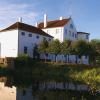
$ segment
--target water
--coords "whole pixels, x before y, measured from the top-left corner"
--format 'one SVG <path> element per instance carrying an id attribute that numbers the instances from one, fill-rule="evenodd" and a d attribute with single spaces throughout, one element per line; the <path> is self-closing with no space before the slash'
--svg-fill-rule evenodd
<path id="1" fill-rule="evenodd" d="M 73 88 L 69 90 L 64 88 L 65 87 L 62 87 L 66 85 L 60 85 L 63 83 L 59 82 L 61 83 L 56 83 L 56 87 L 54 87 L 55 82 L 35 82 L 30 79 L 25 81 L 21 80 L 22 81 L 18 81 L 18 79 L 14 79 L 13 77 L 1 77 L 0 80 L 0 100 L 100 100 L 100 94 L 93 94 L 90 92 L 88 92 L 84 90 L 79 90 L 77 91 Z M 50 88 L 51 87 L 53 88 Z"/>

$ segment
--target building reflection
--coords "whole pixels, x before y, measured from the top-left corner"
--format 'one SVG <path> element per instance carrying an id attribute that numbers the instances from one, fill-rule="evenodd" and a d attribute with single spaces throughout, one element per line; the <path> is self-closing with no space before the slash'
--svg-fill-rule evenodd
<path id="1" fill-rule="evenodd" d="M 32 88 L 31 87 L 25 88 L 19 88 L 15 86 L 14 86 L 13 82 L 14 84 L 13 79 L 12 77 L 0 77 L 0 100 L 34 100 L 33 97 L 32 92 Z"/>

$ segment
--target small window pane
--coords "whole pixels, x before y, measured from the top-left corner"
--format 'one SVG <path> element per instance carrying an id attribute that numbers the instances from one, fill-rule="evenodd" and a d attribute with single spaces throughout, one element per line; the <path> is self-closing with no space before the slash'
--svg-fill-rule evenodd
<path id="1" fill-rule="evenodd" d="M 61 30 L 60 29 L 56 29 L 56 33 L 61 33 Z"/>
<path id="2" fill-rule="evenodd" d="M 22 35 L 25 36 L 25 32 L 21 32 Z"/>
<path id="3" fill-rule="evenodd" d="M 73 25 L 71 24 L 70 23 L 70 28 L 73 29 Z"/>
<path id="4" fill-rule="evenodd" d="M 32 34 L 29 34 L 29 37 L 32 37 Z"/>
<path id="5" fill-rule="evenodd" d="M 65 34 L 67 34 L 67 28 L 65 31 Z"/>
<path id="6" fill-rule="evenodd" d="M 39 39 L 39 36 L 36 36 L 37 39 Z"/>
<path id="7" fill-rule="evenodd" d="M 74 37 L 74 33 L 72 33 L 72 37 Z"/>
<path id="8" fill-rule="evenodd" d="M 24 47 L 24 53 L 27 54 L 27 47 Z"/>
<path id="9" fill-rule="evenodd" d="M 50 37 L 49 40 L 50 41 L 51 41 Z"/>
<path id="10" fill-rule="evenodd" d="M 87 40 L 89 38 L 87 34 L 86 37 Z"/>
<path id="11" fill-rule="evenodd" d="M 77 34 L 75 34 L 75 38 L 77 38 Z"/>

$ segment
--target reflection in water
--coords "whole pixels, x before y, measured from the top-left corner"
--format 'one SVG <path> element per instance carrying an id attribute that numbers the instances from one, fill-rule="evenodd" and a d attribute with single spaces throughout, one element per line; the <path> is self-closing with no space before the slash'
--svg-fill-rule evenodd
<path id="1" fill-rule="evenodd" d="M 75 91 L 76 87 L 75 88 L 68 90 L 64 88 L 68 88 L 68 85 L 66 84 L 61 83 L 47 82 L 45 83 L 44 81 L 43 83 L 33 82 L 32 82 L 31 78 L 30 80 L 29 84 L 27 84 L 28 79 L 27 81 L 26 79 L 26 85 L 24 81 L 22 81 L 22 83 L 19 81 L 14 79 L 17 79 L 13 77 L 1 77 L 0 80 L 0 100 L 100 100 L 100 95 L 98 94 L 94 94 L 94 95 L 88 92 L 81 90 Z M 73 84 L 69 84 L 69 87 L 75 87 L 71 85 Z M 30 85 L 30 82 L 32 83 Z M 15 83 L 18 82 L 20 83 Z M 77 88 L 78 90 L 78 85 Z M 23 83 L 25 84 L 22 84 Z"/>

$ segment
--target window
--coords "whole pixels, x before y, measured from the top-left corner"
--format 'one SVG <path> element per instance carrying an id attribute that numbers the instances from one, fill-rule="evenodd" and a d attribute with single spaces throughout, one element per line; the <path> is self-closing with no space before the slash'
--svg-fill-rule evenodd
<path id="1" fill-rule="evenodd" d="M 85 56 L 85 59 L 89 58 L 87 57 L 89 56 Z"/>
<path id="2" fill-rule="evenodd" d="M 24 89 L 22 92 L 23 97 L 24 96 L 26 95 L 26 91 Z"/>
<path id="3" fill-rule="evenodd" d="M 75 38 L 77 38 L 77 34 L 75 34 Z"/>
<path id="4" fill-rule="evenodd" d="M 73 29 L 73 25 L 71 24 L 70 23 L 70 28 Z"/>
<path id="5" fill-rule="evenodd" d="M 65 31 L 65 34 L 67 34 L 67 28 Z"/>
<path id="6" fill-rule="evenodd" d="M 21 35 L 25 36 L 25 32 L 21 32 Z"/>
<path id="7" fill-rule="evenodd" d="M 25 45 L 24 49 L 24 53 L 27 54 L 27 47 Z"/>
<path id="8" fill-rule="evenodd" d="M 49 40 L 50 41 L 51 41 L 50 37 Z"/>
<path id="9" fill-rule="evenodd" d="M 74 37 L 74 33 L 72 33 L 72 37 Z"/>
<path id="10" fill-rule="evenodd" d="M 32 34 L 29 34 L 29 37 L 32 37 Z"/>
<path id="11" fill-rule="evenodd" d="M 43 37 L 44 40 L 47 40 L 45 39 L 47 38 Z"/>
<path id="12" fill-rule="evenodd" d="M 89 39 L 88 34 L 86 35 L 86 39 Z"/>
<path id="13" fill-rule="evenodd" d="M 56 33 L 61 33 L 61 30 L 60 29 L 56 29 Z"/>
<path id="14" fill-rule="evenodd" d="M 37 34 L 36 38 L 39 39 L 39 36 Z"/>
<path id="15" fill-rule="evenodd" d="M 71 31 L 69 31 L 69 36 L 71 36 Z"/>
<path id="16" fill-rule="evenodd" d="M 50 30 L 47 30 L 47 33 L 50 34 Z"/>

